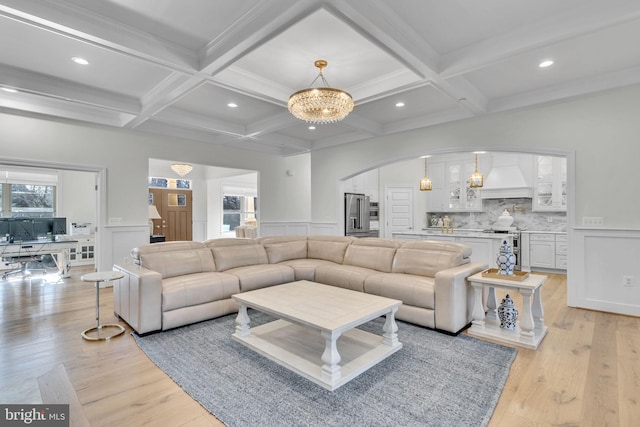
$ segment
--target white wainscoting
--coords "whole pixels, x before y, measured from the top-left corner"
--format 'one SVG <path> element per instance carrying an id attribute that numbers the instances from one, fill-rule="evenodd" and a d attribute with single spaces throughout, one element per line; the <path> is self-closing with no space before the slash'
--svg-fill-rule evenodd
<path id="1" fill-rule="evenodd" d="M 99 245 L 99 250 L 96 265 L 98 271 L 112 270 L 113 264 L 118 264 L 123 262 L 125 258 L 130 257 L 130 251 L 135 247 L 149 243 L 149 225 L 132 225 L 104 226 Z"/>
<path id="2" fill-rule="evenodd" d="M 575 228 L 573 234 L 569 248 L 568 291 L 568 305 L 572 306 L 635 316 L 640 316 L 640 230 L 606 229 L 597 229 Z M 625 277 L 631 280 L 632 286 L 625 284 Z"/>
<path id="3" fill-rule="evenodd" d="M 270 222 L 260 222 L 259 233 L 260 237 L 267 236 L 300 235 L 341 235 L 341 231 L 339 231 L 336 223 L 321 223 L 299 222 L 278 222 L 272 221 Z"/>

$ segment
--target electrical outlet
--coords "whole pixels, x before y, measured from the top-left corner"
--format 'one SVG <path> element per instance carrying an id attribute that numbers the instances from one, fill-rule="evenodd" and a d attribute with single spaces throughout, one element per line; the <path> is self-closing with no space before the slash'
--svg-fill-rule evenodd
<path id="1" fill-rule="evenodd" d="M 624 288 L 625 287 L 634 287 L 636 286 L 635 281 L 633 276 L 629 275 L 624 275 L 622 279 Z"/>
<path id="2" fill-rule="evenodd" d="M 583 225 L 586 226 L 600 226 L 604 225 L 604 217 L 583 217 Z"/>
<path id="3" fill-rule="evenodd" d="M 547 221 L 548 223 L 552 223 L 553 221 L 553 217 L 549 216 L 548 218 L 547 216 Z"/>

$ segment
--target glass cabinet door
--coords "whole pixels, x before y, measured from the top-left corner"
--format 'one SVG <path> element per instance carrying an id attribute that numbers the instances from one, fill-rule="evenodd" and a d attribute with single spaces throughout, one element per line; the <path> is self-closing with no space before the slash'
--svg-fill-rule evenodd
<path id="1" fill-rule="evenodd" d="M 566 158 L 562 157 L 548 156 L 535 156 L 535 163 L 534 168 L 536 175 L 534 186 L 533 211 L 566 211 L 567 205 L 567 169 Z"/>

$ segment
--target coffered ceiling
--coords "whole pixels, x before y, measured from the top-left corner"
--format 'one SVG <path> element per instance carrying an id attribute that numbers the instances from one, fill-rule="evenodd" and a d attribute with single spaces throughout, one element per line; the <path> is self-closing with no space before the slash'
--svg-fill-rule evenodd
<path id="1" fill-rule="evenodd" d="M 640 3 L 636 0 L 352 0 L 0 0 L 0 86 L 17 92 L 0 91 L 0 107 L 6 111 L 22 111 L 191 139 L 213 144 L 286 156 L 382 135 L 538 104 L 640 82 Z M 290 93 L 308 87 L 317 74 L 315 59 L 326 59 L 329 65 L 323 73 L 331 85 L 348 91 L 357 103 L 354 111 L 340 123 L 316 126 L 315 130 L 290 115 L 286 105 Z M 72 57 L 86 58 L 88 65 L 74 64 Z M 537 64 L 549 59 L 555 64 L 542 69 Z"/>

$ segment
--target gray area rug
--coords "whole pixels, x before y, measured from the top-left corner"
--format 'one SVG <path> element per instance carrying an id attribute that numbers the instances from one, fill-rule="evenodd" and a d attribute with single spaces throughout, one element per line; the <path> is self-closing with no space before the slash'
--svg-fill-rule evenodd
<path id="1" fill-rule="evenodd" d="M 463 334 L 453 337 L 399 321 L 399 340 L 404 344 L 402 349 L 335 391 L 330 392 L 263 357 L 231 339 L 235 326 L 235 314 L 224 317 L 164 332 L 141 337 L 134 335 L 139 346 L 155 364 L 212 414 L 229 426 L 351 426 L 486 426 L 490 420 L 516 354 L 516 349 L 487 342 Z M 379 335 L 384 321 L 380 317 L 360 328 Z M 274 319 L 250 309 L 251 325 L 255 326 Z"/>

